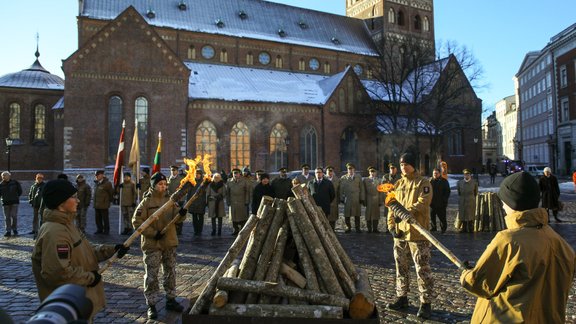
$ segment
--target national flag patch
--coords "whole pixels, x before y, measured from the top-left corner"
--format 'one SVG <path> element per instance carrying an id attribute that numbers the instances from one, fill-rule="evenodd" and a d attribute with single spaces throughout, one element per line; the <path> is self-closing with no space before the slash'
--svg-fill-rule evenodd
<path id="1" fill-rule="evenodd" d="M 58 258 L 61 259 L 69 259 L 70 253 L 70 248 L 68 244 L 58 244 L 56 248 L 57 250 Z"/>

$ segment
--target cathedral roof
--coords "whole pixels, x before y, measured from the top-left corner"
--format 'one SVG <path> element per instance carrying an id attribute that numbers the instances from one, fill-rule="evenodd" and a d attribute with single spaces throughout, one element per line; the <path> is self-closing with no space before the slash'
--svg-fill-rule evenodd
<path id="1" fill-rule="evenodd" d="M 7 74 L 0 77 L 0 87 L 24 88 L 31 89 L 60 90 L 64 90 L 64 80 L 58 76 L 50 73 L 41 65 L 37 58 L 30 68 L 14 73 Z"/>
<path id="2" fill-rule="evenodd" d="M 378 56 L 378 51 L 363 20 L 270 2 L 259 0 L 215 0 L 203 1 L 181 0 L 81 0 L 80 16 L 100 20 L 112 20 L 131 5 L 153 26 L 185 30 L 197 32 L 286 43 L 373 56 Z"/>
<path id="3" fill-rule="evenodd" d="M 326 103 L 349 69 L 331 76 L 283 71 L 210 64 L 191 62 L 184 62 L 191 71 L 189 85 L 189 99 L 209 99 L 231 101 L 240 101 L 321 105 Z"/>

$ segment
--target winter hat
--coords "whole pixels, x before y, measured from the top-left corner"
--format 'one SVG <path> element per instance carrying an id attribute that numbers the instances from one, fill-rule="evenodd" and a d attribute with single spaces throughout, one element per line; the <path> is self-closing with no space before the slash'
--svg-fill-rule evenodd
<path id="1" fill-rule="evenodd" d="M 157 172 L 153 174 L 150 179 L 151 181 L 151 185 L 153 189 L 159 182 L 163 180 L 166 181 L 167 179 L 165 175 L 164 176 L 161 172 Z"/>
<path id="2" fill-rule="evenodd" d="M 506 177 L 502 182 L 497 196 L 507 205 L 514 210 L 521 211 L 537 208 L 540 201 L 540 191 L 539 186 L 535 179 L 528 172 L 518 172 Z"/>
<path id="3" fill-rule="evenodd" d="M 61 179 L 52 180 L 47 182 L 43 190 L 42 198 L 47 208 L 52 209 L 57 209 L 59 205 L 75 194 L 77 190 L 69 181 Z"/>
<path id="4" fill-rule="evenodd" d="M 415 158 L 413 154 L 408 152 L 403 154 L 402 154 L 400 158 L 400 163 L 405 163 L 410 165 L 413 167 L 415 167 Z"/>

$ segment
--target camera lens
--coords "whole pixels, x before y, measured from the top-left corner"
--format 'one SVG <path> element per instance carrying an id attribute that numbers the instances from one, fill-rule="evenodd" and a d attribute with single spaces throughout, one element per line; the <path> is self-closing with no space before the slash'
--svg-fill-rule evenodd
<path id="1" fill-rule="evenodd" d="M 79 320 L 88 320 L 93 308 L 92 302 L 86 296 L 86 291 L 85 287 L 71 284 L 67 284 L 60 287 L 53 291 L 42 303 L 35 314 L 27 323 L 36 324 L 64 324 Z"/>

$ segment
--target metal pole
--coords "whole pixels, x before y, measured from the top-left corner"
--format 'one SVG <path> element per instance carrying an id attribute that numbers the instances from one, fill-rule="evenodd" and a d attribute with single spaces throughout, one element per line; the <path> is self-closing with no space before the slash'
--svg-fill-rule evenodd
<path id="1" fill-rule="evenodd" d="M 7 171 L 10 172 L 11 170 L 11 146 L 7 146 L 7 153 L 8 157 L 7 166 Z"/>

